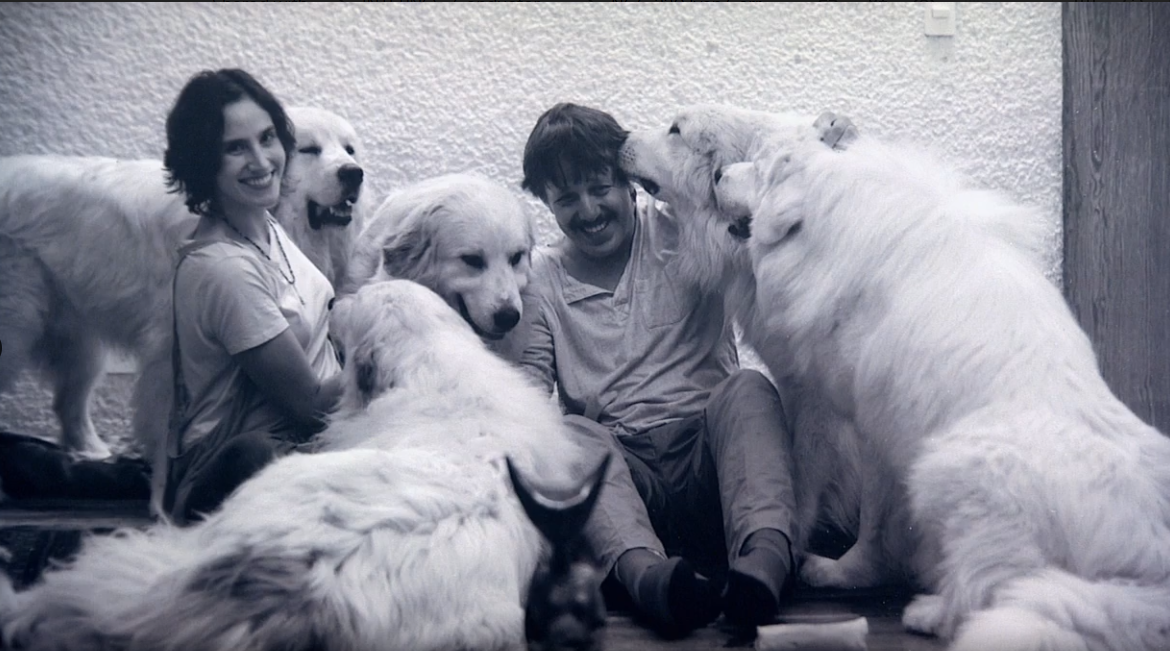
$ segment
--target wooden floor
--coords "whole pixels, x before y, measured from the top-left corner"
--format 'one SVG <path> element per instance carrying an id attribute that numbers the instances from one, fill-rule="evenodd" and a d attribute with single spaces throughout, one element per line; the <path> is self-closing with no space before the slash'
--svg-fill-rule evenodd
<path id="1" fill-rule="evenodd" d="M 146 504 L 142 502 L 94 502 L 69 504 L 7 501 L 0 504 L 0 563 L 18 589 L 35 581 L 39 570 L 49 559 L 66 557 L 76 549 L 83 531 L 103 531 L 125 526 L 143 526 L 150 522 Z M 939 640 L 903 632 L 900 623 L 900 613 L 910 595 L 887 591 L 818 591 L 798 586 L 790 601 L 782 608 L 778 623 L 831 623 L 860 616 L 866 618 L 868 626 L 867 646 L 870 651 L 922 651 L 946 648 Z M 610 651 L 647 651 L 664 650 L 691 651 L 751 647 L 754 642 L 751 632 L 732 629 L 718 621 L 679 640 L 663 640 L 619 611 L 611 611 L 606 630 L 604 648 Z"/>

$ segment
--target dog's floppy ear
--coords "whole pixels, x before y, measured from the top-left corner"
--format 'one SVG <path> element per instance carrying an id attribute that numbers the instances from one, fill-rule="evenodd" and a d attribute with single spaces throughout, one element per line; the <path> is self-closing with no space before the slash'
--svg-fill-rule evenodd
<path id="1" fill-rule="evenodd" d="M 429 233 L 430 227 L 426 224 L 437 208 L 433 208 L 418 218 L 409 220 L 409 227 L 389 239 L 382 247 L 382 267 L 390 277 L 408 279 L 418 279 L 420 270 L 426 268 L 434 252 L 434 242 Z"/>
<path id="2" fill-rule="evenodd" d="M 374 400 L 395 387 L 395 381 L 392 370 L 380 367 L 375 351 L 364 347 L 357 351 L 351 351 L 351 358 L 347 360 L 347 368 L 352 368 L 354 379 L 354 386 L 357 392 L 360 404 L 364 406 L 368 405 Z"/>

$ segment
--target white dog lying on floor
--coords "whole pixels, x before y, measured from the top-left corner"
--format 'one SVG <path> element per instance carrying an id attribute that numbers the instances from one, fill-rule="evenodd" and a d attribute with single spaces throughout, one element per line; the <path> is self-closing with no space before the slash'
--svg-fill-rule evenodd
<path id="1" fill-rule="evenodd" d="M 1101 376 L 1090 342 L 1042 267 L 1043 225 L 1034 211 L 991 192 L 974 189 L 929 153 L 862 137 L 840 153 L 823 146 L 811 127 L 770 128 L 749 156 L 722 145 L 734 109 L 682 111 L 672 131 L 631 135 L 627 154 L 635 177 L 666 158 L 681 171 L 692 160 L 714 160 L 709 179 L 677 175 L 652 181 L 716 203 L 681 216 L 748 254 L 746 273 L 753 279 L 756 327 L 789 347 L 784 357 L 857 426 L 864 451 L 866 479 L 858 544 L 839 560 L 817 559 L 805 575 L 827 585 L 865 585 L 883 576 L 889 567 L 906 567 L 926 591 L 904 611 L 905 626 L 951 639 L 952 649 L 1151 651 L 1170 648 L 1170 439 L 1143 422 L 1115 397 Z M 749 238 L 729 242 L 728 225 Z M 799 457 L 796 464 L 825 462 Z"/>
<path id="2" fill-rule="evenodd" d="M 187 210 L 181 194 L 169 194 L 161 161 L 43 155 L 0 158 L 0 339 L 5 347 L 0 367 L 0 391 L 6 391 L 26 368 L 41 367 L 54 390 L 54 409 L 60 422 L 62 447 L 90 457 L 108 457 L 110 448 L 95 432 L 89 413 L 90 392 L 102 373 L 105 348 L 125 350 L 139 359 L 141 372 L 133 400 L 135 441 L 148 459 L 165 435 L 172 386 L 170 359 L 172 277 L 178 244 L 193 231 L 197 217 Z M 296 151 L 287 164 L 285 193 L 273 214 L 307 255 L 335 283 L 344 274 L 353 236 L 359 230 L 366 203 L 358 138 L 348 120 L 318 108 L 291 107 L 287 110 L 296 132 Z"/>
<path id="3" fill-rule="evenodd" d="M 513 191 L 476 173 L 454 173 L 421 181 L 393 191 L 368 219 L 354 246 L 346 282 L 340 287 L 340 293 L 350 292 L 368 281 L 401 277 L 419 282 L 440 294 L 488 342 L 498 341 L 514 328 L 521 318 L 521 292 L 527 284 L 531 253 L 535 243 L 534 224 Z"/>
<path id="4" fill-rule="evenodd" d="M 505 454 L 535 484 L 556 488 L 575 487 L 582 476 L 582 453 L 563 431 L 557 409 L 511 365 L 489 352 L 464 321 L 433 292 L 411 281 L 394 280 L 367 284 L 355 294 L 338 300 L 333 318 L 348 355 L 343 409 L 320 439 L 321 452 L 283 457 L 240 487 L 213 515 L 185 530 L 159 524 L 148 529 L 88 538 L 72 564 L 47 571 L 41 582 L 19 594 L 0 584 L 0 627 L 3 643 L 27 649 L 164 649 L 235 651 L 335 649 L 381 651 L 387 650 L 522 649 L 524 644 L 524 599 L 544 543 L 510 489 Z"/>

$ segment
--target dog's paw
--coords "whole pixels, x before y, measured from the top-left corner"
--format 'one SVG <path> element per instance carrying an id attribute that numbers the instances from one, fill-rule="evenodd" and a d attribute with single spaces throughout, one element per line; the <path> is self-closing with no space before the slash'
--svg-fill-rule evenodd
<path id="1" fill-rule="evenodd" d="M 945 610 L 944 600 L 940 595 L 928 594 L 919 594 L 904 609 L 902 619 L 903 626 L 908 630 L 929 635 L 939 635 L 943 622 Z"/>
<path id="2" fill-rule="evenodd" d="M 800 580 L 811 587 L 826 588 L 853 588 L 849 584 L 839 561 L 826 557 L 813 554 L 809 554 L 805 558 L 799 572 Z"/>

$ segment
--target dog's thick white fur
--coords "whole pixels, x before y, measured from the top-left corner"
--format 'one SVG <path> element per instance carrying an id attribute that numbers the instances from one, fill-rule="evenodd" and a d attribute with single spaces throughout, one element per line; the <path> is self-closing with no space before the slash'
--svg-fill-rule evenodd
<path id="1" fill-rule="evenodd" d="M 745 344 L 759 355 L 782 395 L 790 425 L 795 429 L 793 478 L 798 510 L 792 540 L 797 555 L 804 556 L 816 527 L 825 526 L 853 535 L 858 530 L 858 504 L 863 486 L 860 471 L 860 452 L 849 421 L 828 405 L 825 400 L 796 370 L 785 336 L 768 328 L 755 300 L 756 285 L 742 229 L 749 227 L 744 220 L 723 219 L 715 203 L 713 185 L 716 172 L 724 165 L 755 158 L 766 150 L 771 134 L 795 127 L 809 127 L 817 121 L 811 116 L 772 113 L 715 105 L 698 105 L 680 112 L 669 126 L 632 132 L 620 154 L 622 169 L 658 199 L 668 204 L 678 223 L 680 255 L 675 258 L 679 276 L 709 292 L 720 292 L 725 296 L 729 314 L 739 323 Z M 831 458 L 835 463 L 818 462 Z"/>
<path id="2" fill-rule="evenodd" d="M 228 650 L 308 649 L 386 650 L 523 649 L 524 604 L 528 583 L 546 546 L 510 489 L 504 454 L 539 486 L 570 488 L 581 478 L 581 451 L 562 428 L 557 408 L 516 369 L 490 351 L 459 316 L 434 292 L 409 280 L 375 282 L 338 301 L 333 318 L 348 355 L 343 408 L 320 439 L 320 452 L 284 457 L 241 486 L 213 515 L 185 530 L 159 524 L 145 530 L 89 537 L 73 563 L 47 571 L 41 582 L 20 593 L 0 585 L 0 624 L 5 642 L 30 649 Z"/>
<path id="3" fill-rule="evenodd" d="M 521 293 L 527 283 L 536 230 L 514 191 L 477 173 L 454 173 L 423 180 L 391 192 L 369 219 L 355 242 L 346 283 L 342 284 L 341 293 L 352 291 L 367 281 L 403 277 L 423 284 L 440 294 L 486 341 L 497 342 L 511 331 L 521 318 Z"/>
<path id="4" fill-rule="evenodd" d="M 745 164 L 723 154 L 717 182 L 670 185 L 681 193 L 706 192 L 714 204 L 685 216 L 708 224 L 711 234 L 750 215 L 750 241 L 726 243 L 747 250 L 748 266 L 737 272 L 753 276 L 757 328 L 787 344 L 786 360 L 842 413 L 855 423 L 866 461 L 859 543 L 837 562 L 818 558 L 803 575 L 825 584 L 852 585 L 873 583 L 894 568 L 905 568 L 925 592 L 908 605 L 902 621 L 912 629 L 953 639 L 951 649 L 1151 651 L 1170 648 L 1170 439 L 1142 421 L 1117 399 L 1101 376 L 1093 350 L 1058 289 L 1043 273 L 1044 225 L 1033 210 L 996 193 L 974 188 L 944 163 L 921 149 L 861 137 L 843 152 L 830 151 L 807 126 L 772 130 Z M 721 148 L 717 135 L 727 122 L 714 110 L 682 135 L 693 158 Z M 632 137 L 630 157 L 655 156 L 657 136 Z M 795 464 L 823 462 L 799 457 Z"/>
<path id="5" fill-rule="evenodd" d="M 106 348 L 121 349 L 139 358 L 141 373 L 133 401 L 135 440 L 149 456 L 165 432 L 170 399 L 171 280 L 178 246 L 193 231 L 197 217 L 186 209 L 182 194 L 169 194 L 161 161 L 48 155 L 0 157 L 0 337 L 5 349 L 0 364 L 0 392 L 8 389 L 23 370 L 39 366 L 51 384 L 64 447 L 87 456 L 108 457 L 108 445 L 97 435 L 89 415 L 89 394 L 100 376 Z M 361 192 L 360 144 L 352 126 L 340 116 L 320 108 L 290 107 L 288 113 L 296 128 L 297 152 L 289 159 L 285 194 L 273 213 L 305 253 L 336 284 L 344 273 L 352 238 L 360 228 L 367 193 Z"/>

